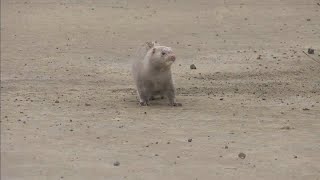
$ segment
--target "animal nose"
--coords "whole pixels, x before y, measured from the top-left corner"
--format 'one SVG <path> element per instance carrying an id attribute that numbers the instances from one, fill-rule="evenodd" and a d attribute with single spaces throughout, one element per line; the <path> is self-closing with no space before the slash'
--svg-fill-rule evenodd
<path id="1" fill-rule="evenodd" d="M 175 61 L 176 60 L 176 56 L 174 55 L 172 55 L 171 58 L 172 61 Z"/>

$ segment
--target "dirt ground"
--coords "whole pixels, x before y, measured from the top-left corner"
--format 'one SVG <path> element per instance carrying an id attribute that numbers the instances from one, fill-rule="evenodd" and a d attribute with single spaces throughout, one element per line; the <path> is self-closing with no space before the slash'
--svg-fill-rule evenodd
<path id="1" fill-rule="evenodd" d="M 71 180 L 104 179 L 156 180 L 261 179 L 289 179 L 320 180 L 320 0 L 272 0 L 268 1 L 248 0 L 169 0 L 165 1 L 139 0 L 129 1 L 117 0 L 1 0 L 1 180 Z M 153 101 L 150 107 L 140 107 L 137 103 L 137 98 L 130 72 L 130 65 L 138 45 L 151 40 L 157 40 L 162 44 L 172 47 L 178 58 L 172 68 L 178 94 L 177 99 L 183 107 L 169 107 L 166 100 Z M 308 48 L 314 48 L 314 54 L 307 54 Z M 190 64 L 195 64 L 197 69 L 191 71 Z"/>

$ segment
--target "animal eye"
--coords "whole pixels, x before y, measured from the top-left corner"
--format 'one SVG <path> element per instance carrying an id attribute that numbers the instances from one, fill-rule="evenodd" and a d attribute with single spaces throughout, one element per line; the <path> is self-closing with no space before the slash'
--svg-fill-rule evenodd
<path id="1" fill-rule="evenodd" d="M 163 52 L 162 51 L 162 55 L 165 55 L 167 53 Z"/>

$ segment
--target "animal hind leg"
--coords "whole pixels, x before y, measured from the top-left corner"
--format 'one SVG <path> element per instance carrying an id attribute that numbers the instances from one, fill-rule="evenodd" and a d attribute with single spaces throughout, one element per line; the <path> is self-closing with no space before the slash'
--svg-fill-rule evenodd
<path id="1" fill-rule="evenodd" d="M 168 90 L 166 94 L 169 100 L 169 104 L 172 106 L 182 106 L 182 104 L 177 102 L 176 101 L 175 95 L 175 91 L 171 89 L 172 90 Z"/>
<path id="2" fill-rule="evenodd" d="M 149 104 L 149 99 L 148 95 L 144 92 L 138 90 L 139 102 L 140 105 L 143 106 L 148 106 Z"/>

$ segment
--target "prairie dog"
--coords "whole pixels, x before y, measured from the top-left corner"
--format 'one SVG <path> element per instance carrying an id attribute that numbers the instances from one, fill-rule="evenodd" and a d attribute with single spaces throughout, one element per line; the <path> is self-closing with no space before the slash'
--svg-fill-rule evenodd
<path id="1" fill-rule="evenodd" d="M 175 90 L 172 78 L 171 66 L 176 59 L 175 55 L 171 47 L 162 46 L 156 42 L 147 42 L 143 53 L 144 57 L 135 61 L 132 68 L 132 72 L 136 86 L 139 99 L 140 106 L 148 106 L 151 99 L 158 95 L 167 97 L 171 106 L 181 106 L 181 103 L 177 103 L 175 97 Z"/>

